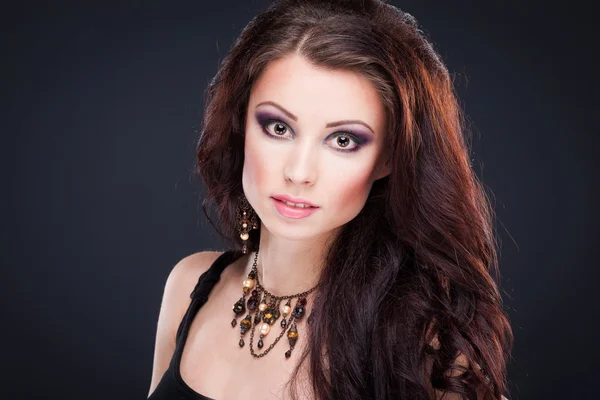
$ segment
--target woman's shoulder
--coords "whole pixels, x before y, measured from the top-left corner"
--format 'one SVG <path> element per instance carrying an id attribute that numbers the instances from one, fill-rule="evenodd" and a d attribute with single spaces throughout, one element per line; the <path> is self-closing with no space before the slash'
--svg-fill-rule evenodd
<path id="1" fill-rule="evenodd" d="M 209 250 L 197 252 L 184 257 L 177 262 L 171 270 L 166 280 L 161 307 L 162 320 L 164 318 L 164 324 L 168 325 L 168 330 L 174 332 L 191 301 L 190 295 L 196 286 L 201 275 L 208 270 L 213 263 L 223 252 Z"/>
<path id="2" fill-rule="evenodd" d="M 204 250 L 186 256 L 180 259 L 177 263 L 173 268 L 173 271 L 192 272 L 204 271 L 209 268 L 212 263 L 221 255 L 225 252 L 222 251 Z"/>
<path id="3" fill-rule="evenodd" d="M 167 286 L 175 293 L 191 293 L 195 286 L 200 276 L 207 271 L 217 258 L 223 254 L 223 251 L 206 250 L 187 255 L 178 261 L 171 270 L 167 279 Z"/>
<path id="4" fill-rule="evenodd" d="M 167 367 L 175 349 L 177 330 L 191 301 L 190 294 L 194 289 L 199 278 L 223 252 L 216 251 L 202 251 L 183 257 L 173 266 L 166 280 L 157 326 L 153 370 L 150 392 L 151 394 Z"/>

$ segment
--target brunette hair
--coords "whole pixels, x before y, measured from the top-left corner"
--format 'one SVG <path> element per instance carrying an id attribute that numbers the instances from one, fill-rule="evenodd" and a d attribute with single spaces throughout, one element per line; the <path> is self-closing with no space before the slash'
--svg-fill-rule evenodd
<path id="1" fill-rule="evenodd" d="M 237 230 L 236 209 L 238 196 L 242 193 L 245 123 L 250 91 L 268 62 L 296 53 L 322 68 L 352 71 L 370 80 L 378 92 L 387 112 L 386 148 L 390 149 L 391 174 L 374 182 L 363 210 L 344 226 L 329 247 L 315 300 L 306 349 L 289 383 L 297 382 L 300 366 L 308 359 L 312 391 L 318 399 L 426 399 L 434 396 L 434 389 L 459 394 L 468 399 L 497 398 L 507 393 L 506 364 L 514 341 L 497 283 L 499 276 L 492 206 L 470 163 L 465 121 L 446 67 L 411 15 L 379 0 L 278 0 L 252 20 L 229 50 L 207 90 L 203 123 L 197 150 L 197 172 L 209 190 L 202 204 L 207 219 L 234 247 L 242 246 Z M 260 229 L 251 231 L 250 250 L 258 249 Z M 206 209 L 214 202 L 219 222 L 216 226 Z M 291 385 L 291 397 L 297 398 L 296 385 Z M 469 363 L 458 364 L 458 355 Z"/>

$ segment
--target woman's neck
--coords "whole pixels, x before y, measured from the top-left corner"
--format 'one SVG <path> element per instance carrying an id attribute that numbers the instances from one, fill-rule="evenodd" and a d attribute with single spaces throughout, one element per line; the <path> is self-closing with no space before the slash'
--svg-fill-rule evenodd
<path id="1" fill-rule="evenodd" d="M 318 279 L 324 264 L 325 252 L 327 248 L 327 239 L 331 237 L 331 233 L 309 240 L 291 240 L 272 235 L 263 225 L 261 228 L 260 247 L 258 252 L 257 265 L 258 276 L 262 286 L 268 291 L 277 296 L 292 295 L 306 291 L 312 288 L 318 283 Z M 255 258 L 255 252 L 252 252 L 249 257 L 246 272 L 251 270 Z"/>

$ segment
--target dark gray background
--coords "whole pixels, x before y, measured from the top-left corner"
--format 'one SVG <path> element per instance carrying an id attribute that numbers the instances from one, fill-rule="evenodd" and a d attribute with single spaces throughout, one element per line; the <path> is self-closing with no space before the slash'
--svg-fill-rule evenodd
<path id="1" fill-rule="evenodd" d="M 202 113 L 203 93 L 220 60 L 242 27 L 269 2 L 224 0 L 217 2 L 129 2 L 88 6 L 57 2 L 51 6 L 29 3 L 21 8 L 3 5 L 2 40 L 2 223 L 2 398 L 145 399 L 149 387 L 157 318 L 165 279 L 177 260 L 196 251 L 224 248 L 199 211 L 200 184 L 191 177 L 195 143 Z M 500 262 L 505 299 L 516 340 L 509 372 L 513 399 L 550 398 L 587 398 L 595 393 L 598 347 L 596 340 L 598 260 L 597 86 L 592 13 L 583 3 L 569 2 L 559 8 L 544 2 L 511 2 L 419 1 L 393 2 L 417 18 L 455 75 L 462 104 L 474 126 L 474 166 L 493 196 L 502 244 Z"/>

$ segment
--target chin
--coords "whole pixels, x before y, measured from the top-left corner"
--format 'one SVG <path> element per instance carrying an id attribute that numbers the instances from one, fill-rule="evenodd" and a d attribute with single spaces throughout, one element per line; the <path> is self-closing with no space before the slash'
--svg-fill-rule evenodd
<path id="1" fill-rule="evenodd" d="M 261 221 L 261 228 L 265 228 L 270 234 L 279 238 L 289 240 L 304 240 L 313 238 L 319 234 L 319 232 L 314 232 L 314 227 L 306 226 L 300 226 L 297 221 L 292 220 L 288 222 L 281 220 L 277 221 Z M 279 216 L 275 216 L 276 219 Z"/>

